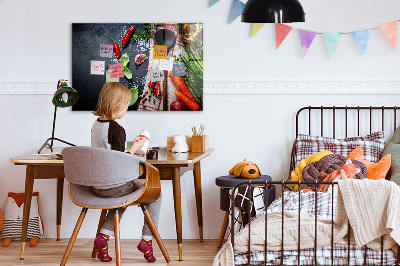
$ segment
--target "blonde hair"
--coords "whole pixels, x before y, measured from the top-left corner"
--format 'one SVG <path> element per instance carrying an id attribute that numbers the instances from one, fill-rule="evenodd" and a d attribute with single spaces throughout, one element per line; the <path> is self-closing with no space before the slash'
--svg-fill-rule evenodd
<path id="1" fill-rule="evenodd" d="M 93 114 L 97 116 L 102 116 L 108 119 L 113 120 L 117 120 L 118 116 L 124 107 L 129 104 L 132 98 L 132 94 L 130 90 L 125 86 L 118 82 L 106 82 L 103 86 L 98 99 L 97 107 Z"/>

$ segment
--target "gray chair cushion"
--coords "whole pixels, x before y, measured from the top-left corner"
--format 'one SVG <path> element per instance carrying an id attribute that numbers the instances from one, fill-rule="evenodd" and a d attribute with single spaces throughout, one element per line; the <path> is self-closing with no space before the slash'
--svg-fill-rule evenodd
<path id="1" fill-rule="evenodd" d="M 138 178 L 139 172 L 139 163 L 144 161 L 146 159 L 134 155 L 118 151 L 110 150 L 104 148 L 75 146 L 62 149 L 62 153 L 64 164 L 65 179 L 72 183 L 85 186 L 93 186 L 99 188 L 114 187 L 122 185 L 134 179 Z"/>
<path id="2" fill-rule="evenodd" d="M 95 208 L 102 208 L 116 206 L 129 202 L 136 198 L 143 190 L 144 186 L 137 190 L 132 193 L 125 196 L 112 198 L 102 198 L 97 196 L 92 193 L 92 187 L 88 186 L 79 185 L 70 183 L 70 195 L 73 200 L 78 204 L 82 206 L 87 206 Z M 138 182 L 145 182 L 145 180 L 136 180 L 135 183 Z"/>

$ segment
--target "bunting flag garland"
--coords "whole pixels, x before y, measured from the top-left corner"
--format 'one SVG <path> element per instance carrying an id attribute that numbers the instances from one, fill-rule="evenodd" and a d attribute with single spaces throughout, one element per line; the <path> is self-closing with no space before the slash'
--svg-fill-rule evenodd
<path id="1" fill-rule="evenodd" d="M 251 38 L 253 38 L 266 23 L 252 23 L 252 31 Z"/>
<path id="2" fill-rule="evenodd" d="M 210 0 L 209 8 L 210 7 L 211 7 L 215 4 L 221 0 Z"/>
<path id="3" fill-rule="evenodd" d="M 364 56 L 367 48 L 370 33 L 370 29 L 366 29 L 364 30 L 351 32 L 352 35 L 357 44 L 361 51 Z"/>
<path id="4" fill-rule="evenodd" d="M 317 33 L 318 32 L 309 31 L 300 29 L 298 30 L 299 32 L 300 40 L 302 48 L 302 58 L 304 58 L 307 52 L 315 37 Z"/>
<path id="5" fill-rule="evenodd" d="M 238 0 L 233 0 L 233 4 L 231 14 L 229 21 L 229 23 L 231 23 L 235 20 L 240 16 L 241 16 L 243 10 L 245 5 L 244 3 Z"/>
<path id="6" fill-rule="evenodd" d="M 397 37 L 398 25 L 398 21 L 392 21 L 394 22 L 387 23 L 378 27 L 379 29 L 383 34 L 395 51 L 397 48 Z"/>
<path id="7" fill-rule="evenodd" d="M 276 49 L 278 49 L 278 48 L 290 32 L 292 29 L 293 28 L 284 24 L 279 23 L 275 23 L 276 41 Z"/>
<path id="8" fill-rule="evenodd" d="M 340 36 L 343 34 L 339 33 L 325 33 L 323 35 L 328 51 L 331 57 L 332 59 L 335 51 L 336 51 L 339 42 Z"/>
<path id="9" fill-rule="evenodd" d="M 365 55 L 368 45 L 370 33 L 373 30 L 380 30 L 395 51 L 397 48 L 398 20 L 396 20 L 379 26 L 358 31 L 344 32 L 324 33 L 295 28 L 281 23 L 275 23 L 276 45 L 277 50 L 292 30 L 298 30 L 299 32 L 300 40 L 302 48 L 302 57 L 304 58 L 306 54 L 317 34 L 322 35 L 330 57 L 333 58 L 338 46 L 341 36 L 345 34 L 351 34 L 362 54 Z M 229 24 L 236 20 L 242 14 L 245 4 L 242 0 L 232 0 L 232 9 L 229 18 Z M 266 23 L 252 23 L 252 28 L 251 39 L 255 36 Z M 210 0 L 209 7 L 211 7 L 221 0 Z"/>

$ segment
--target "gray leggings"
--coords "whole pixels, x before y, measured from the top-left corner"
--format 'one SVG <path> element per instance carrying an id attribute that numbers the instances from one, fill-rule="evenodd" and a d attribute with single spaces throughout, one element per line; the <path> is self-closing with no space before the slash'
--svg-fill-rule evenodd
<path id="1" fill-rule="evenodd" d="M 134 180 L 122 185 L 117 187 L 106 189 L 98 189 L 93 187 L 93 194 L 99 197 L 106 198 L 121 197 L 129 194 L 137 190 L 142 188 L 144 186 L 144 182 L 139 182 Z M 154 202 L 150 204 L 145 204 L 153 220 L 156 227 L 158 228 L 159 218 L 161 208 L 162 200 L 162 195 L 160 194 L 159 198 Z M 106 218 L 104 223 L 100 232 L 101 233 L 111 236 L 114 236 L 114 221 L 113 216 L 115 213 L 115 209 L 110 209 L 112 210 L 108 210 Z M 142 239 L 151 240 L 153 236 L 149 226 L 145 220 L 142 232 Z M 118 208 L 118 210 L 120 219 L 121 219 L 127 207 Z"/>

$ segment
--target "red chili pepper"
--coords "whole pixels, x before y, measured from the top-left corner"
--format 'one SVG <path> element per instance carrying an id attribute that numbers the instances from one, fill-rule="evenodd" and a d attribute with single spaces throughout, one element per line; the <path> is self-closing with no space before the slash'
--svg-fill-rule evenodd
<path id="1" fill-rule="evenodd" d="M 128 43 L 131 36 L 135 29 L 135 26 L 132 26 L 126 33 L 123 38 L 122 41 L 122 47 L 125 47 Z"/>
<path id="2" fill-rule="evenodd" d="M 149 82 L 148 87 L 150 88 L 154 88 L 154 82 L 150 81 Z"/>
<path id="3" fill-rule="evenodd" d="M 156 96 L 159 96 L 161 93 L 160 84 L 161 83 L 157 82 L 156 89 Z"/>
<path id="4" fill-rule="evenodd" d="M 120 54 L 120 49 L 118 44 L 114 42 L 113 38 L 111 36 L 111 38 L 113 42 L 113 46 L 114 52 L 116 56 L 117 59 L 120 59 L 121 55 Z"/>

